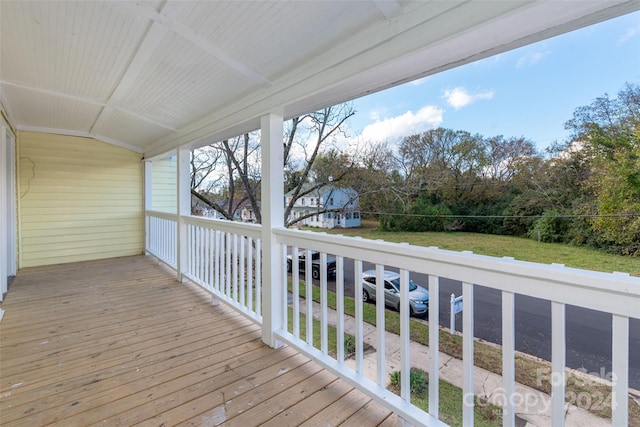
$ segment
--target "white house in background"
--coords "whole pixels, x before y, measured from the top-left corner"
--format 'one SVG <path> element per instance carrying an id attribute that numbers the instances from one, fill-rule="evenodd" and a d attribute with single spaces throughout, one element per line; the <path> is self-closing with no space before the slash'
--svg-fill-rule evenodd
<path id="1" fill-rule="evenodd" d="M 292 219 L 303 218 L 295 224 L 307 226 L 326 228 L 350 228 L 361 226 L 359 199 L 358 193 L 353 189 L 348 187 L 344 188 L 336 187 L 332 185 L 325 185 L 313 190 L 307 191 L 312 185 L 304 185 L 300 193 L 306 193 L 305 195 L 297 199 L 287 220 L 288 222 Z M 285 207 L 289 205 L 293 196 L 293 190 L 285 194 Z"/>
<path id="2" fill-rule="evenodd" d="M 191 209 L 192 215 L 215 219 L 226 219 L 222 214 L 193 195 L 191 197 Z M 240 205 L 236 210 L 232 219 L 235 221 L 254 223 L 256 222 L 256 216 L 250 202 L 247 200 L 243 201 L 237 200 L 233 200 L 234 205 Z M 229 201 L 227 200 L 218 203 L 226 211 Z M 259 210 L 261 206 L 261 201 L 257 201 Z"/>

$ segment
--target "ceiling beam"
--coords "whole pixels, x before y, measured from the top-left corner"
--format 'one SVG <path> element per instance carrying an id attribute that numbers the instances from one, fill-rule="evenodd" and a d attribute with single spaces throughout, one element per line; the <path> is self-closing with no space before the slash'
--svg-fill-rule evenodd
<path id="1" fill-rule="evenodd" d="M 270 86 L 273 84 L 266 77 L 235 58 L 223 49 L 212 43 L 196 33 L 190 28 L 180 22 L 176 18 L 178 12 L 183 6 L 184 2 L 168 0 L 160 13 L 152 8 L 143 4 L 126 2 L 116 2 L 117 5 L 123 7 L 131 12 L 144 17 L 153 21 L 154 25 L 160 25 L 174 32 L 201 49 L 206 52 L 212 57 L 216 59 L 245 77 L 263 86 Z"/>
<path id="2" fill-rule="evenodd" d="M 133 88 L 136 83 L 138 78 L 153 55 L 162 44 L 164 38 L 169 31 L 167 27 L 153 21 L 120 81 L 99 113 L 91 128 L 90 132 L 94 132 L 103 118 L 106 117 L 105 108 L 110 107 L 123 111 L 123 109 L 117 107 L 117 104 L 124 101 Z M 170 19 L 179 13 L 183 6 L 177 2 L 172 2 L 168 1 L 164 6 L 162 10 L 166 19 Z M 163 124 L 152 119 L 146 119 L 147 122 L 175 131 L 173 127 Z M 124 112 L 138 118 L 142 118 L 142 115 L 128 111 Z M 129 2 L 115 3 L 123 5 L 128 5 Z"/>
<path id="3" fill-rule="evenodd" d="M 135 117 L 140 120 L 171 131 L 178 131 L 178 129 L 157 121 L 151 118 L 142 115 L 115 104 L 102 101 L 98 99 L 78 96 L 46 89 L 39 88 L 11 81 L 1 80 L 0 84 L 13 87 L 24 90 L 44 94 L 55 97 L 67 99 L 100 107 L 109 107 Z M 95 122 L 91 130 L 91 132 L 95 126 Z"/>

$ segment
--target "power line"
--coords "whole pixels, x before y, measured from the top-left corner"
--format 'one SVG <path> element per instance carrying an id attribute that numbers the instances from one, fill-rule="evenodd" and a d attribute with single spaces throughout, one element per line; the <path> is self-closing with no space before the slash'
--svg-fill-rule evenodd
<path id="1" fill-rule="evenodd" d="M 363 212 L 360 214 L 409 217 L 438 218 L 462 218 L 485 219 L 506 219 L 549 218 L 627 218 L 640 216 L 640 213 L 601 214 L 579 214 L 545 215 L 457 215 L 453 214 L 441 215 L 399 213 Z"/>

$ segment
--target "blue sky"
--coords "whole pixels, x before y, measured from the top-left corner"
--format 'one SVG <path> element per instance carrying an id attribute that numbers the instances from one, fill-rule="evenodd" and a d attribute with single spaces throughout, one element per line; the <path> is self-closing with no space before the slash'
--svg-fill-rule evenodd
<path id="1" fill-rule="evenodd" d="M 576 107 L 590 104 L 594 99 L 607 93 L 614 98 L 625 82 L 640 83 L 640 12 L 631 14 L 550 39 L 355 100 L 354 107 L 357 111 L 350 124 L 350 136 L 362 141 L 383 140 L 394 143 L 403 136 L 421 132 L 438 126 L 477 133 L 486 136 L 525 137 L 533 141 L 540 150 L 557 141 L 564 141 L 568 136 L 563 124 L 571 118 Z"/>

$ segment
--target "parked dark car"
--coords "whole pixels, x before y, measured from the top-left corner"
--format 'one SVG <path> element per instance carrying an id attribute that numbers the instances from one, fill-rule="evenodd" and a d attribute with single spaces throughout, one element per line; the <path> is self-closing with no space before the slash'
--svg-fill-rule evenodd
<path id="1" fill-rule="evenodd" d="M 320 252 L 316 251 L 311 251 L 312 275 L 313 279 L 319 279 L 321 270 L 320 259 Z M 335 256 L 327 255 L 326 271 L 328 276 L 335 276 L 336 272 L 336 261 Z M 306 266 L 306 251 L 300 251 L 298 257 L 299 272 L 305 272 Z M 292 255 L 287 255 L 287 271 L 292 273 Z"/>

